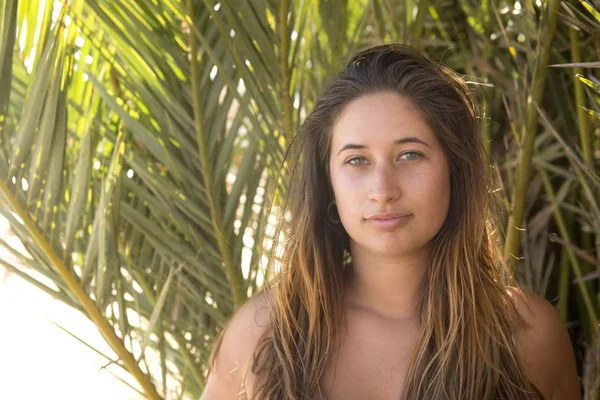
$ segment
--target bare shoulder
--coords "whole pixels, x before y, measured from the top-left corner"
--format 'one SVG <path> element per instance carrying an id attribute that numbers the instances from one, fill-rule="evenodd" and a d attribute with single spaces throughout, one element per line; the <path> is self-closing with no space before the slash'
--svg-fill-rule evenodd
<path id="1" fill-rule="evenodd" d="M 528 326 L 521 327 L 516 337 L 519 353 L 529 379 L 543 393 L 545 400 L 564 399 L 571 399 L 576 400 L 581 398 L 573 349 L 568 333 L 554 307 L 543 297 L 527 290 L 513 287 L 507 287 L 507 292 L 514 301 L 518 311 Z"/>
<path id="2" fill-rule="evenodd" d="M 216 354 L 214 367 L 209 374 L 207 383 L 200 400 L 212 400 L 245 399 L 246 395 L 242 386 L 242 379 L 251 359 L 252 355 L 267 327 L 270 316 L 268 302 L 268 293 L 262 290 L 244 303 L 233 315 L 225 327 L 220 344 L 214 344 L 219 346 Z"/>

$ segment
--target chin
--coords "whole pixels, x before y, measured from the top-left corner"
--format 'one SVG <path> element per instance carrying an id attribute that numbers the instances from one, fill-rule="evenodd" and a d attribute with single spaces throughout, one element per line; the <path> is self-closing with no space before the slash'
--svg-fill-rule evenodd
<path id="1" fill-rule="evenodd" d="M 403 248 L 399 249 L 398 248 L 394 249 L 388 249 L 382 250 L 377 253 L 379 253 L 383 256 L 394 258 L 403 258 L 408 257 L 418 252 L 419 251 L 418 247 L 417 249 L 413 248 Z"/>
<path id="2" fill-rule="evenodd" d="M 427 247 L 428 241 L 417 242 L 415 243 L 412 239 L 410 243 L 406 243 L 406 240 L 399 239 L 395 239 L 395 240 L 383 243 L 380 242 L 373 247 L 373 251 L 382 255 L 393 257 L 405 257 L 419 253 L 423 251 Z"/>

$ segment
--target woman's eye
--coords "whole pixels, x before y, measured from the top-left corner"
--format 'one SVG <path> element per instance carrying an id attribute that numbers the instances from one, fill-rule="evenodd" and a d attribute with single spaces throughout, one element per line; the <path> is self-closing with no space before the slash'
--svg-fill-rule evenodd
<path id="1" fill-rule="evenodd" d="M 401 158 L 405 159 L 410 160 L 410 161 L 415 160 L 421 157 L 421 154 L 416 152 L 406 152 L 401 155 Z"/>
<path id="2" fill-rule="evenodd" d="M 354 163 L 354 161 L 364 161 L 366 160 L 362 157 L 354 157 L 356 158 L 352 158 L 347 161 L 346 164 L 348 164 L 352 166 L 361 166 L 365 164 L 363 163 Z"/>

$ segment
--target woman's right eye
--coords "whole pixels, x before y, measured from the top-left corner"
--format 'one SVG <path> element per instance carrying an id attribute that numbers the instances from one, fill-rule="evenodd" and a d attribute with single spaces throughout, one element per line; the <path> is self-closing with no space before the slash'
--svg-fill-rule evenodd
<path id="1" fill-rule="evenodd" d="M 364 165 L 361 161 L 361 163 L 353 163 L 354 161 L 359 160 L 365 161 L 365 158 L 363 157 L 355 157 L 350 159 L 345 163 L 353 167 L 358 167 Z"/>

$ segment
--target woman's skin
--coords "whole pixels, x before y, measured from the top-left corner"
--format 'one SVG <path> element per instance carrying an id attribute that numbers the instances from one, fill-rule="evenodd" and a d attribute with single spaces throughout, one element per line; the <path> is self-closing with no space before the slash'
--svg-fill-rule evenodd
<path id="1" fill-rule="evenodd" d="M 336 204 L 341 221 L 349 235 L 352 266 L 346 280 L 346 307 L 348 323 L 338 350 L 327 367 L 323 382 L 329 400 L 344 399 L 397 400 L 402 391 L 408 363 L 419 331 L 414 298 L 427 266 L 431 240 L 440 229 L 447 214 L 449 201 L 449 175 L 446 157 L 435 134 L 410 102 L 395 93 L 380 92 L 363 96 L 347 104 L 334 123 L 329 165 Z M 570 339 L 553 306 L 536 294 L 508 287 L 507 289 L 530 328 L 523 327 L 515 334 L 519 355 L 525 367 L 528 378 L 540 389 L 546 400 L 580 399 L 575 362 Z M 216 363 L 201 400 L 248 398 L 239 390 L 243 373 L 268 322 L 265 293 L 261 291 L 236 312 L 226 330 Z M 396 212 L 405 216 L 394 227 L 386 227 L 368 218 L 379 212 Z M 247 394 L 252 394 L 255 377 L 250 371 L 246 385 Z"/>
<path id="2" fill-rule="evenodd" d="M 392 320 L 414 315 L 413 297 L 424 275 L 429 258 L 431 240 L 441 228 L 448 212 L 450 179 L 446 157 L 436 135 L 409 101 L 394 93 L 377 93 L 360 97 L 347 105 L 334 123 L 329 163 L 333 190 L 340 219 L 349 236 L 353 268 L 348 283 L 348 298 L 356 305 L 376 315 Z M 407 216 L 400 219 L 399 225 L 392 228 L 378 226 L 371 216 L 382 212 L 396 212 Z"/>

